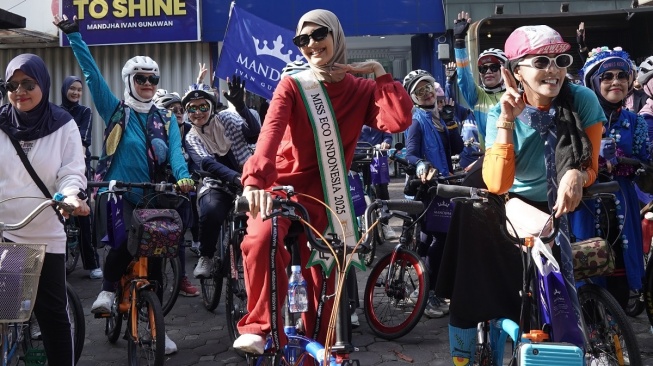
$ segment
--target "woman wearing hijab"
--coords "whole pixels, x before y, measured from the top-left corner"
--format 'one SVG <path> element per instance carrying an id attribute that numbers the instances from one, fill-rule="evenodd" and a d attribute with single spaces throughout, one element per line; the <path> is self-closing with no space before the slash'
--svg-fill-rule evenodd
<path id="1" fill-rule="evenodd" d="M 85 152 L 85 160 L 87 175 L 90 168 L 90 152 L 92 124 L 92 112 L 90 108 L 79 103 L 82 97 L 83 87 L 82 80 L 76 76 L 68 76 L 64 80 L 61 90 L 62 102 L 61 107 L 71 114 L 78 126 Z M 91 219 L 89 215 L 88 217 L 81 217 L 77 219 L 80 230 L 81 238 L 81 243 L 80 248 L 82 261 L 84 269 L 89 270 L 91 279 L 101 279 L 103 275 L 100 265 L 98 253 L 91 240 Z"/>
<path id="2" fill-rule="evenodd" d="M 204 178 L 197 199 L 199 218 L 200 258 L 193 272 L 195 278 L 209 278 L 212 267 L 219 232 L 216 228 L 220 228 L 232 207 L 235 193 L 224 185 L 219 184 L 216 179 L 228 184 L 235 190 L 241 187 L 241 174 L 243 165 L 251 155 L 246 137 L 253 133 L 258 134 L 258 126 L 250 127 L 235 111 L 225 110 L 216 113 L 217 99 L 208 85 L 194 84 L 185 94 L 182 100 L 192 126 L 186 137 L 187 150 L 190 160 L 191 170 L 199 170 L 209 173 L 210 177 Z"/>
<path id="3" fill-rule="evenodd" d="M 288 279 L 285 270 L 290 260 L 289 253 L 280 245 L 275 258 L 270 257 L 271 221 L 262 221 L 271 213 L 271 194 L 266 190 L 279 185 L 292 185 L 296 191 L 333 202 L 333 191 L 348 193 L 346 168 L 351 164 L 356 144 L 363 125 L 392 133 L 404 130 L 410 126 L 412 102 L 406 92 L 378 62 L 372 61 L 355 64 L 346 64 L 346 50 L 344 33 L 337 17 L 327 10 L 312 10 L 299 20 L 294 41 L 311 68 L 282 79 L 276 89 L 253 156 L 246 163 L 243 170 L 244 195 L 249 200 L 250 206 L 247 235 L 241 245 L 245 270 L 245 280 L 248 297 L 248 312 L 237 325 L 241 335 L 234 343 L 234 349 L 257 354 L 263 353 L 266 335 L 273 331 L 283 333 L 283 329 L 272 329 L 271 310 L 272 304 L 283 304 L 286 296 L 285 291 L 279 291 L 276 298 L 272 298 L 271 279 L 275 275 L 279 289 L 287 289 Z M 304 245 L 300 247 L 303 275 L 306 279 L 310 308 L 303 316 L 307 334 L 313 334 L 316 324 L 316 310 L 320 302 L 320 287 L 323 282 L 323 270 L 317 267 L 305 268 L 311 254 L 308 247 Z M 299 202 L 307 208 L 312 225 L 322 232 L 327 228 L 327 214 L 322 206 L 301 196 L 296 196 Z M 339 138 L 325 142 L 335 142 L 336 163 L 333 167 L 340 180 L 324 179 L 325 145 L 324 135 L 339 134 Z M 286 235 L 291 222 L 280 218 L 278 232 L 279 243 Z M 324 305 L 323 314 L 330 314 L 334 299 L 328 299 Z M 327 293 L 334 292 L 334 275 L 327 280 Z M 327 326 L 321 325 L 318 340 L 325 341 Z M 375 80 L 356 77 L 352 73 L 375 75 Z M 332 220 L 347 219 L 354 213 L 345 209 L 346 218 L 333 216 Z M 348 232 L 344 240 L 350 244 L 353 233 Z M 275 324 L 283 324 L 279 311 Z M 307 243 L 303 233 L 299 238 L 299 243 Z M 315 106 L 308 110 L 304 100 Z M 285 343 L 285 336 L 280 333 L 280 343 Z M 308 88 L 312 88 L 309 97 L 304 91 Z M 322 112 L 316 119 L 316 109 Z M 274 273 L 270 261 L 275 261 Z"/>
<path id="4" fill-rule="evenodd" d="M 113 95 L 102 75 L 86 44 L 81 38 L 78 22 L 55 16 L 54 22 L 67 36 L 74 54 L 82 71 L 98 112 L 106 125 L 102 156 L 98 165 L 95 177 L 96 181 L 113 180 L 128 182 L 159 182 L 164 178 L 166 165 L 170 164 L 174 176 L 181 191 L 185 193 L 192 189 L 194 183 L 190 177 L 182 151 L 180 133 L 175 116 L 169 111 L 159 109 L 152 101 L 160 79 L 158 64 L 148 56 L 135 56 L 128 60 L 122 68 L 122 76 L 125 86 L 122 100 Z M 127 234 L 118 242 L 109 244 L 113 247 L 106 256 L 102 289 L 91 309 L 93 313 L 109 313 L 114 299 L 116 285 L 132 260 L 126 244 Z M 123 223 L 124 228 L 114 227 L 113 229 L 126 231 L 130 228 L 133 210 L 143 197 L 141 190 L 133 190 L 117 200 L 122 207 L 113 219 L 113 223 Z M 151 260 L 149 268 L 151 277 L 155 280 L 161 277 L 160 260 Z M 177 352 L 176 344 L 166 335 L 165 354 Z M 99 223 L 107 224 L 105 210 L 99 210 Z M 107 195 L 101 195 L 100 204 L 106 202 Z M 161 301 L 162 289 L 158 288 L 157 294 Z"/>
<path id="5" fill-rule="evenodd" d="M 86 177 L 81 141 L 78 137 L 77 127 L 71 115 L 61 108 L 49 102 L 50 76 L 42 59 L 32 54 L 22 54 L 9 61 L 5 75 L 9 104 L 0 107 L 0 142 L 5 158 L 0 160 L 0 171 L 1 201 L 14 197 L 46 197 L 37 185 L 18 156 L 12 140 L 18 141 L 28 160 L 50 195 L 59 192 L 66 196 L 65 201 L 77 207 L 72 215 L 88 215 L 90 211 L 85 202 Z M 53 211 L 47 209 L 23 229 L 3 232 L 4 240 L 20 243 L 47 243 L 34 311 L 41 329 L 45 349 L 50 365 L 74 365 L 74 352 L 70 321 L 68 317 L 65 279 L 65 254 L 66 236 L 61 221 Z M 17 223 L 28 215 L 36 205 L 22 200 L 12 200 L 0 204 L 0 216 L 5 223 Z"/>
<path id="6" fill-rule="evenodd" d="M 615 192 L 616 200 L 586 200 L 570 218 L 572 231 L 578 241 L 598 236 L 606 238 L 615 252 L 615 273 L 604 279 L 608 289 L 624 308 L 627 304 L 630 290 L 637 291 L 641 290 L 644 273 L 642 245 L 628 245 L 628 243 L 642 243 L 642 228 L 639 218 L 640 205 L 633 181 L 635 177 L 636 167 L 617 162 L 617 157 L 634 158 L 644 162 L 649 160 L 647 124 L 643 117 L 623 107 L 623 103 L 632 87 L 632 63 L 627 53 L 618 47 L 612 50 L 606 47 L 592 49 L 581 72 L 584 85 L 593 90 L 597 96 L 604 112 L 606 121 L 602 129 L 602 140 L 599 159 L 599 181 L 615 181 L 619 182 L 620 190 Z M 608 212 L 613 212 L 607 218 Z"/>

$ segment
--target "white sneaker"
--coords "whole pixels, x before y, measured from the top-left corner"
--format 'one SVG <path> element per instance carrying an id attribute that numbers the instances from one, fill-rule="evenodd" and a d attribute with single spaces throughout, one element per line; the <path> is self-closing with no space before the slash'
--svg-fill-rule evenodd
<path id="1" fill-rule="evenodd" d="M 169 355 L 177 352 L 177 346 L 168 336 L 166 332 L 165 335 L 165 355 Z"/>
<path id="2" fill-rule="evenodd" d="M 242 334 L 237 338 L 233 344 L 233 349 L 241 351 L 247 353 L 260 355 L 264 353 L 265 340 L 262 336 L 254 334 Z"/>
<path id="3" fill-rule="evenodd" d="M 100 267 L 95 269 L 91 270 L 89 275 L 91 279 L 103 279 L 103 273 Z"/>
<path id="4" fill-rule="evenodd" d="M 354 310 L 351 315 L 351 322 L 352 328 L 356 328 L 359 326 L 360 326 L 359 318 L 356 312 Z"/>
<path id="5" fill-rule="evenodd" d="M 111 312 L 111 307 L 114 301 L 115 293 L 108 291 L 101 291 L 97 298 L 93 304 L 91 309 L 91 313 L 98 314 L 103 314 Z"/>
<path id="6" fill-rule="evenodd" d="M 389 225 L 383 225 L 382 228 L 383 234 L 386 240 L 388 240 L 395 239 L 397 236 L 393 228 Z"/>
<path id="7" fill-rule="evenodd" d="M 419 289 L 415 289 L 409 296 L 407 300 L 408 302 L 412 304 L 416 304 L 419 297 Z"/>
<path id="8" fill-rule="evenodd" d="M 444 316 L 444 312 L 429 303 L 426 307 L 423 314 L 429 318 L 439 318 Z"/>
<path id="9" fill-rule="evenodd" d="M 206 278 L 210 277 L 213 262 L 212 258 L 207 257 L 205 256 L 200 257 L 196 266 L 193 272 L 194 278 Z"/>

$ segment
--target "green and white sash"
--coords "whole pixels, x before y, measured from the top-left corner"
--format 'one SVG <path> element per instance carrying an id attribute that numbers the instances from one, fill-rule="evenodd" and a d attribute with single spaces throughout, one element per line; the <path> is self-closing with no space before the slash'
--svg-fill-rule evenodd
<path id="1" fill-rule="evenodd" d="M 342 237 L 339 221 L 345 229 L 345 242 L 347 246 L 353 247 L 357 243 L 358 237 L 357 223 L 353 208 L 348 179 L 347 171 L 338 126 L 330 100 L 322 82 L 318 81 L 310 70 L 306 70 L 293 75 L 301 93 L 313 131 L 324 196 L 324 201 L 336 214 L 327 210 L 328 225 L 326 233 L 337 233 Z M 318 264 L 322 266 L 327 276 L 331 273 L 335 263 L 333 256 L 312 251 L 307 267 Z M 366 270 L 362 260 L 356 258 L 351 263 L 362 270 Z"/>

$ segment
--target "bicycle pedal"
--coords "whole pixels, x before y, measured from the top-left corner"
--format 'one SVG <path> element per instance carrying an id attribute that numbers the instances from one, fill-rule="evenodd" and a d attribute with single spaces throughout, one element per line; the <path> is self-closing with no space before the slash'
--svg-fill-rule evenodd
<path id="1" fill-rule="evenodd" d="M 345 361 L 344 359 L 340 365 L 343 366 L 360 366 L 360 361 L 358 360 L 354 360 L 346 359 Z"/>
<path id="2" fill-rule="evenodd" d="M 94 318 L 99 319 L 106 318 L 110 317 L 111 314 L 109 313 L 94 313 Z"/>

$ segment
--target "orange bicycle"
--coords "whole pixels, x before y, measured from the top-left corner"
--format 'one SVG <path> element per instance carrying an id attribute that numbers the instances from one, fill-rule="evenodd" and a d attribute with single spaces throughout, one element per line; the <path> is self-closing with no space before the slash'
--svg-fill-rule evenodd
<path id="1" fill-rule="evenodd" d="M 105 333 L 111 343 L 115 343 L 120 335 L 123 319 L 127 320 L 127 327 L 124 338 L 128 341 L 128 365 L 163 365 L 165 354 L 165 330 L 164 315 L 161 304 L 156 294 L 157 289 L 161 284 L 148 278 L 148 268 L 150 256 L 136 254 L 121 278 L 109 313 L 95 315 L 96 318 L 106 318 L 106 324 Z M 108 192 L 120 194 L 130 191 L 132 188 L 153 190 L 157 192 L 171 192 L 174 184 L 164 183 L 131 183 L 112 181 L 114 182 L 89 182 L 88 187 L 109 187 Z"/>

